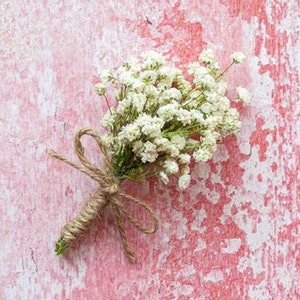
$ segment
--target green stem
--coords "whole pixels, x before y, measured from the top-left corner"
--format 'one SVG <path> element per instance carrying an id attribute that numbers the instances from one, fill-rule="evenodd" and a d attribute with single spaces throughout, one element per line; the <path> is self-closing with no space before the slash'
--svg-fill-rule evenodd
<path id="1" fill-rule="evenodd" d="M 56 243 L 55 247 L 55 251 L 56 255 L 62 255 L 68 247 L 68 246 L 64 238 L 62 237 L 60 237 Z"/>

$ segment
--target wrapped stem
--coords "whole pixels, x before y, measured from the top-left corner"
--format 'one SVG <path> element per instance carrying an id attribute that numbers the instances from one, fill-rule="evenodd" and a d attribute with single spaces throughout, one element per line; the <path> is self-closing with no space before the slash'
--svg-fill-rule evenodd
<path id="1" fill-rule="evenodd" d="M 63 226 L 61 230 L 60 236 L 56 244 L 55 251 L 57 255 L 63 254 L 66 249 L 87 231 L 93 223 L 105 209 L 109 202 L 108 196 L 98 191 L 85 203 L 85 204 L 76 216 L 70 222 Z"/>

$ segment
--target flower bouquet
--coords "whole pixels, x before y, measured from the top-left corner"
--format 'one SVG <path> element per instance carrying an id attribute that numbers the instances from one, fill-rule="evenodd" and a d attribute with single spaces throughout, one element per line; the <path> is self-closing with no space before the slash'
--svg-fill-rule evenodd
<path id="1" fill-rule="evenodd" d="M 212 50 L 207 49 L 199 55 L 199 61 L 190 64 L 187 77 L 183 72 L 166 61 L 165 57 L 155 51 L 149 51 L 142 54 L 140 60 L 135 58 L 123 63 L 116 72 L 104 71 L 101 75 L 101 82 L 95 86 L 96 93 L 104 98 L 108 107 L 107 112 L 103 119 L 103 126 L 107 129 L 107 133 L 102 137 L 93 129 L 82 129 L 75 135 L 75 152 L 82 163 L 82 167 L 74 163 L 52 150 L 50 155 L 63 161 L 83 172 L 99 183 L 99 187 L 94 195 L 85 204 L 77 216 L 62 228 L 60 237 L 56 244 L 56 253 L 61 254 L 86 231 L 107 205 L 111 207 L 124 247 L 131 261 L 136 261 L 136 257 L 127 240 L 120 216 L 124 213 L 132 224 L 145 233 L 155 233 L 158 227 L 158 222 L 155 214 L 147 204 L 136 198 L 123 192 L 120 185 L 125 179 L 136 181 L 142 181 L 148 178 L 157 176 L 167 185 L 170 176 L 176 176 L 179 189 L 185 189 L 189 186 L 191 178 L 190 171 L 190 161 L 205 162 L 212 157 L 217 145 L 225 136 L 236 135 L 240 128 L 239 113 L 226 95 L 227 85 L 224 79 L 233 65 L 244 62 L 245 58 L 244 54 L 240 52 L 232 53 L 231 62 L 225 70 L 221 71 Z M 80 139 L 83 135 L 89 135 L 95 139 L 101 151 L 104 163 L 103 170 L 96 167 L 85 157 L 84 152 Z M 130 214 L 124 203 L 124 197 L 147 210 L 153 220 L 153 228 L 145 228 L 142 223 Z M 237 87 L 237 96 L 233 101 L 249 102 L 249 92 L 245 88 Z M 111 89 L 114 93 L 114 104 L 110 105 Z"/>

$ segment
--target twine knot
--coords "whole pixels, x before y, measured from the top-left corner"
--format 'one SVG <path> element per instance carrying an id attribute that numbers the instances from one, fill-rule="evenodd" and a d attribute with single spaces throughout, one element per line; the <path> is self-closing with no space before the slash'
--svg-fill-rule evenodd
<path id="1" fill-rule="evenodd" d="M 111 206 L 114 218 L 117 225 L 124 248 L 129 258 L 132 262 L 136 262 L 136 255 L 129 245 L 124 229 L 121 217 L 122 213 L 137 229 L 146 234 L 151 234 L 156 232 L 158 228 L 158 221 L 156 216 L 152 209 L 145 203 L 139 199 L 125 193 L 120 188 L 120 182 L 116 177 L 109 158 L 106 146 L 96 131 L 87 127 L 78 131 L 75 137 L 74 144 L 75 152 L 83 166 L 80 166 L 70 161 L 61 155 L 52 150 L 48 153 L 52 156 L 70 165 L 89 176 L 91 178 L 98 182 L 99 186 L 97 191 L 84 205 L 75 218 L 65 225 L 61 230 L 61 234 L 56 246 L 56 253 L 61 254 L 90 227 L 92 223 L 107 206 Z M 88 135 L 94 138 L 98 145 L 103 158 L 104 166 L 104 171 L 95 166 L 85 157 L 83 148 L 80 139 L 84 135 Z M 150 228 L 146 227 L 128 211 L 125 205 L 121 202 L 120 198 L 125 198 L 142 207 L 146 210 L 153 221 L 153 226 Z"/>
<path id="2" fill-rule="evenodd" d="M 119 184 L 115 182 L 112 182 L 111 184 L 107 186 L 102 188 L 103 193 L 109 196 L 115 195 L 119 193 L 120 191 Z"/>

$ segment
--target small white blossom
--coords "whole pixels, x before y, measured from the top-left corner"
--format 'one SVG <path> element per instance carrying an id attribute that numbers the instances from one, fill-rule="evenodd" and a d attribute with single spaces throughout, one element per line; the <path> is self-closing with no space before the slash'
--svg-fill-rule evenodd
<path id="1" fill-rule="evenodd" d="M 206 71 L 209 69 L 205 68 L 204 68 L 201 66 L 199 62 L 193 62 L 189 64 L 188 72 L 190 75 L 194 75 L 196 71 L 197 70 L 201 68 L 203 68 L 203 70 L 207 70 Z M 207 74 L 207 72 L 204 73 Z"/>
<path id="2" fill-rule="evenodd" d="M 162 66 L 158 71 L 158 76 L 162 77 L 163 79 L 167 79 L 173 82 L 174 78 L 180 73 L 179 70 L 174 67 L 168 66 Z"/>
<path id="3" fill-rule="evenodd" d="M 140 127 L 135 123 L 133 123 L 125 125 L 118 135 L 119 138 L 121 142 L 131 142 L 137 140 L 141 135 Z"/>
<path id="4" fill-rule="evenodd" d="M 242 87 L 237 87 L 236 90 L 237 90 L 238 98 L 239 99 L 243 102 L 247 104 L 250 102 L 250 95 L 248 90 Z"/>
<path id="5" fill-rule="evenodd" d="M 166 138 L 164 138 L 160 136 L 160 137 L 155 138 L 153 142 L 157 146 L 157 150 L 160 152 L 166 151 L 167 148 L 170 143 L 168 139 Z"/>
<path id="6" fill-rule="evenodd" d="M 131 84 L 133 90 L 138 93 L 142 93 L 144 91 L 146 84 L 141 79 L 137 78 L 133 78 Z"/>
<path id="7" fill-rule="evenodd" d="M 102 126 L 106 128 L 112 127 L 115 121 L 115 116 L 116 118 L 115 112 L 115 108 L 111 108 L 104 116 L 102 119 Z"/>
<path id="8" fill-rule="evenodd" d="M 155 117 L 153 117 L 147 114 L 143 114 L 137 118 L 135 122 L 137 122 L 135 123 L 141 127 L 141 129 L 142 133 L 147 136 L 152 138 L 155 137 L 159 136 L 161 133 L 161 128 L 163 127 L 164 123 L 164 122 L 161 118 Z"/>
<path id="9" fill-rule="evenodd" d="M 171 160 L 166 160 L 164 164 L 164 168 L 166 172 L 166 173 L 171 174 L 177 173 L 179 170 L 178 164 L 175 161 Z"/>
<path id="10" fill-rule="evenodd" d="M 180 189 L 186 189 L 190 184 L 190 182 L 191 178 L 189 174 L 184 174 L 180 176 L 178 180 L 178 185 Z"/>
<path id="11" fill-rule="evenodd" d="M 148 141 L 144 144 L 144 148 L 142 153 L 141 154 L 141 159 L 143 163 L 150 162 L 154 162 L 158 156 L 156 145 L 152 143 L 149 141 Z"/>
<path id="12" fill-rule="evenodd" d="M 238 132 L 239 129 L 241 124 L 238 120 L 239 115 L 238 111 L 234 108 L 230 108 L 226 113 L 224 117 L 224 122 L 222 127 L 226 130 L 232 131 L 234 133 Z"/>
<path id="13" fill-rule="evenodd" d="M 162 180 L 164 184 L 168 184 L 169 180 L 168 176 L 167 175 L 164 171 L 160 171 L 159 174 L 160 179 Z"/>
<path id="14" fill-rule="evenodd" d="M 124 62 L 124 67 L 125 67 L 129 70 L 130 70 L 135 73 L 138 73 L 141 69 L 141 64 L 140 64 L 138 59 L 136 58 L 130 58 L 125 64 Z"/>
<path id="15" fill-rule="evenodd" d="M 140 155 L 141 151 L 142 152 L 144 148 L 144 143 L 140 140 L 136 141 L 132 144 L 132 149 L 135 154 Z"/>
<path id="16" fill-rule="evenodd" d="M 158 97 L 160 93 L 158 89 L 153 85 L 145 85 L 143 91 L 148 98 L 152 98 L 157 99 L 157 97 Z"/>
<path id="17" fill-rule="evenodd" d="M 121 72 L 118 77 L 120 82 L 121 83 L 125 85 L 129 86 L 134 84 L 136 80 L 132 71 L 123 71 L 125 72 Z"/>
<path id="18" fill-rule="evenodd" d="M 206 87 L 207 88 L 213 88 L 215 84 L 215 80 L 213 76 L 209 74 L 206 75 L 198 79 L 198 84 L 196 85 L 202 85 Z"/>
<path id="19" fill-rule="evenodd" d="M 209 91 L 205 92 L 205 94 L 207 101 L 211 103 L 215 103 L 218 102 L 218 101 L 220 97 L 220 96 L 217 92 L 213 91 Z"/>
<path id="20" fill-rule="evenodd" d="M 190 111 L 185 109 L 180 108 L 176 113 L 177 117 L 177 120 L 181 122 L 184 126 L 187 125 L 191 124 L 192 120 L 192 116 Z"/>
<path id="21" fill-rule="evenodd" d="M 175 79 L 174 82 L 177 84 L 178 88 L 182 94 L 183 95 L 185 95 L 189 93 L 191 89 L 191 85 L 190 82 L 187 81 L 182 74 L 178 74 Z"/>
<path id="22" fill-rule="evenodd" d="M 189 154 L 183 153 L 185 154 L 180 154 L 179 157 L 179 162 L 183 164 L 187 164 L 190 163 L 191 157 Z"/>
<path id="23" fill-rule="evenodd" d="M 157 112 L 157 115 L 162 118 L 166 121 L 168 121 L 172 120 L 177 113 L 179 108 L 179 104 L 176 102 L 172 102 L 172 103 L 164 105 L 159 108 Z"/>
<path id="24" fill-rule="evenodd" d="M 215 57 L 212 49 L 208 49 L 204 51 L 199 55 L 199 60 L 205 64 L 210 64 L 214 62 L 215 61 Z"/>
<path id="25" fill-rule="evenodd" d="M 173 100 L 177 101 L 181 100 L 182 96 L 181 92 L 177 89 L 175 88 L 171 88 L 166 90 L 162 93 L 162 98 L 168 100 Z"/>
<path id="26" fill-rule="evenodd" d="M 203 113 L 208 114 L 211 112 L 212 106 L 210 103 L 206 102 L 202 104 L 200 108 Z"/>
<path id="27" fill-rule="evenodd" d="M 142 93 L 130 93 L 127 97 L 129 98 L 132 104 L 137 110 L 138 113 L 142 113 L 146 102 L 146 95 Z"/>
<path id="28" fill-rule="evenodd" d="M 219 97 L 219 101 L 217 103 L 216 108 L 220 110 L 225 112 L 226 111 L 230 108 L 230 100 L 226 97 Z"/>
<path id="29" fill-rule="evenodd" d="M 101 96 L 105 95 L 105 94 L 107 90 L 106 86 L 102 83 L 99 83 L 95 85 L 95 90 L 97 94 L 97 95 Z"/>
<path id="30" fill-rule="evenodd" d="M 206 119 L 205 121 L 204 116 L 202 112 L 198 110 L 192 109 L 194 110 L 191 110 L 192 121 L 193 120 L 194 120 L 201 124 L 205 125 L 206 123 Z"/>
<path id="31" fill-rule="evenodd" d="M 165 59 L 161 54 L 151 50 L 146 52 L 145 52 L 140 56 L 144 59 L 143 66 L 144 68 L 149 69 L 156 69 L 162 65 L 165 61 Z"/>
<path id="32" fill-rule="evenodd" d="M 113 75 L 112 75 L 111 71 L 108 70 L 104 70 L 100 75 L 101 80 L 103 83 L 107 83 L 113 79 Z"/>
<path id="33" fill-rule="evenodd" d="M 205 162 L 209 160 L 212 156 L 212 152 L 207 148 L 204 148 L 200 147 L 200 148 L 196 150 L 193 154 L 194 159 L 198 162 Z"/>
<path id="34" fill-rule="evenodd" d="M 101 138 L 103 142 L 104 142 L 107 147 L 111 147 L 112 143 L 113 145 L 114 139 L 114 138 L 111 133 L 108 133 L 104 134 Z"/>
<path id="35" fill-rule="evenodd" d="M 233 62 L 233 63 L 238 64 L 242 63 L 246 60 L 246 56 L 241 52 L 235 52 L 230 56 Z"/>
<path id="36" fill-rule="evenodd" d="M 214 91 L 220 95 L 218 96 L 224 96 L 227 90 L 227 85 L 226 83 L 221 81 L 222 82 L 218 82 L 214 87 Z"/>
<path id="37" fill-rule="evenodd" d="M 171 137 L 171 143 L 173 144 L 180 150 L 184 149 L 184 148 L 186 144 L 186 139 L 183 137 L 179 135 L 175 135 Z"/>
<path id="38" fill-rule="evenodd" d="M 151 70 L 146 70 L 141 74 L 140 78 L 143 79 L 141 80 L 147 84 L 151 84 L 155 83 L 155 82 L 157 78 L 157 73 L 155 71 Z"/>
<path id="39" fill-rule="evenodd" d="M 216 135 L 214 131 L 213 132 L 208 130 L 207 130 L 204 137 L 203 136 L 202 143 L 204 147 L 204 145 L 206 146 L 210 146 L 211 148 L 216 145 L 217 141 L 217 139 L 219 135 Z"/>
<path id="40" fill-rule="evenodd" d="M 177 146 L 171 143 L 168 143 L 166 146 L 166 151 L 170 156 L 174 158 L 178 156 L 180 152 L 180 151 Z"/>

